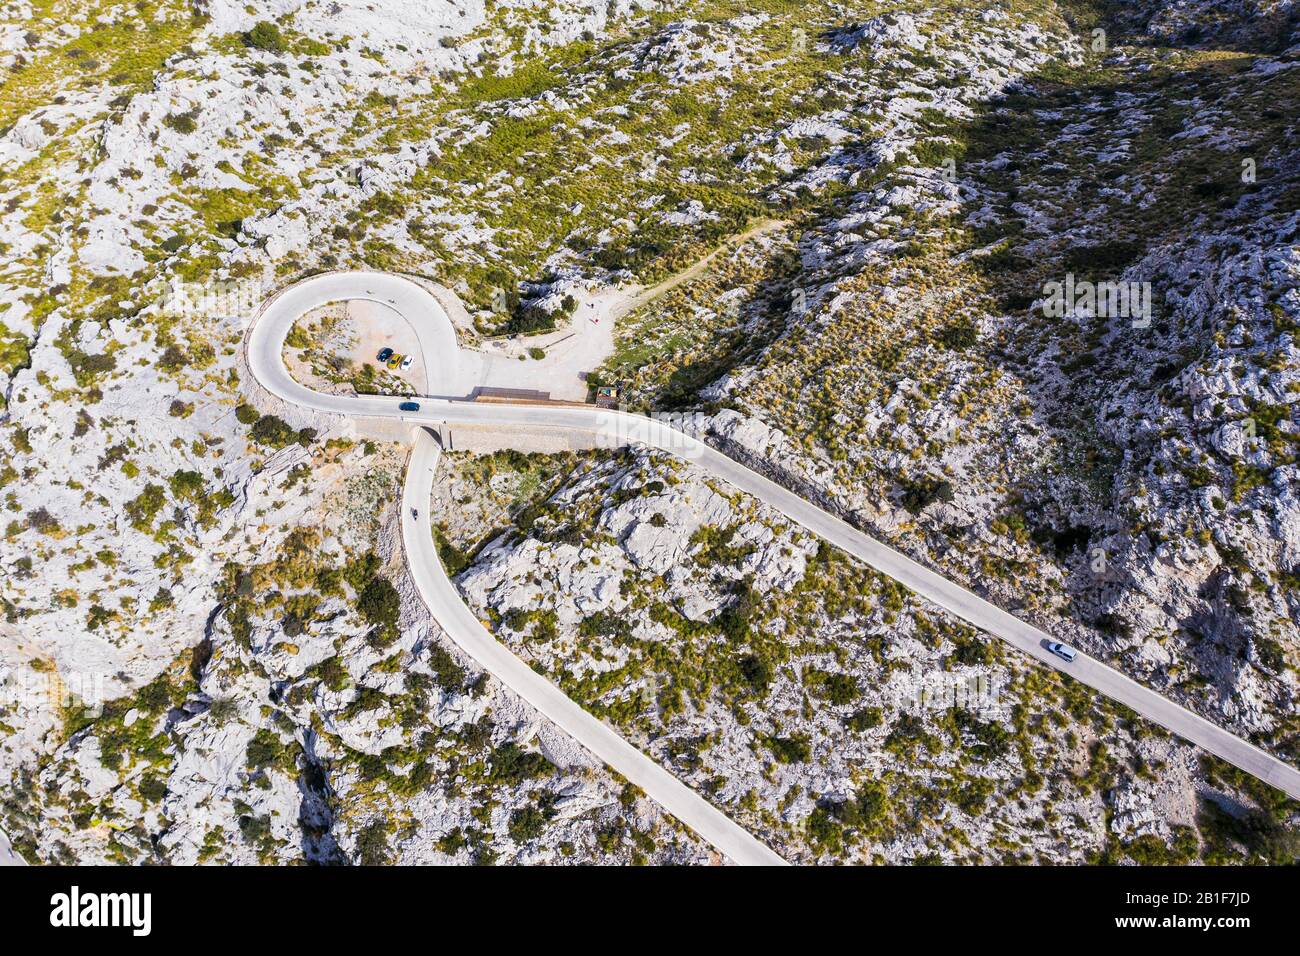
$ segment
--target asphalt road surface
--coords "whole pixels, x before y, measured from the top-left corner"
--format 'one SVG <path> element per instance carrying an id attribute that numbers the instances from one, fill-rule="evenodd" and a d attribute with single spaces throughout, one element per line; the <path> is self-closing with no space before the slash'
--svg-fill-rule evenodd
<path id="1" fill-rule="evenodd" d="M 720 452 L 658 420 L 619 411 L 573 406 L 522 405 L 465 402 L 453 328 L 440 306 L 424 288 L 407 278 L 378 272 L 342 272 L 312 277 L 271 297 L 256 317 L 246 340 L 248 366 L 261 385 L 282 400 L 318 411 L 348 416 L 396 419 L 418 426 L 469 424 L 499 426 L 526 434 L 549 428 L 582 428 L 604 437 L 612 447 L 637 442 L 659 448 L 692 462 L 783 513 L 787 517 L 960 618 L 1100 692 L 1180 736 L 1300 800 L 1300 771 L 1213 723 L 1136 682 L 1111 667 L 1080 652 L 1074 662 L 1066 662 L 1046 649 L 1049 635 L 930 570 Z M 419 412 L 400 412 L 398 398 L 382 396 L 337 396 L 321 394 L 296 383 L 282 362 L 283 341 L 296 317 L 313 307 L 351 298 L 372 298 L 402 311 L 426 342 L 434 398 L 419 398 Z M 445 628 L 442 615 L 470 614 L 459 600 L 448 600 L 447 591 L 433 592 L 420 589 Z M 486 668 L 528 698 L 506 677 L 520 669 L 535 677 L 523 663 L 505 651 L 507 660 L 481 661 Z M 440 573 L 416 571 L 419 564 L 438 561 L 429 540 L 418 561 L 408 550 L 413 572 L 430 586 Z M 565 720 L 538 704 L 539 708 L 563 727 L 577 707 L 560 693 L 565 705 L 546 697 L 546 707 L 556 706 Z M 609 741 L 568 731 L 599 755 Z M 731 857 L 731 851 L 689 824 Z M 603 724 L 593 721 L 605 733 L 617 737 Z"/>
<path id="2" fill-rule="evenodd" d="M 581 708 L 553 683 L 537 673 L 492 636 L 464 603 L 438 558 L 428 517 L 433 480 L 441 449 L 431 432 L 419 428 L 407 471 L 402 502 L 402 533 L 408 569 L 421 596 L 440 625 L 461 649 L 545 716 L 737 864 L 774 865 L 784 863 L 780 857 L 654 761 L 632 746 L 616 731 Z"/>

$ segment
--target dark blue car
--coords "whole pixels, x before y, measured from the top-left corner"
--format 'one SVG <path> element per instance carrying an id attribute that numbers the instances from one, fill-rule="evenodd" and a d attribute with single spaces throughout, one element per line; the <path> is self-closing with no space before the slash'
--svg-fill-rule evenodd
<path id="1" fill-rule="evenodd" d="M 399 410 L 406 412 L 416 412 L 420 411 L 420 406 L 418 403 L 411 401 L 407 401 L 400 403 Z"/>

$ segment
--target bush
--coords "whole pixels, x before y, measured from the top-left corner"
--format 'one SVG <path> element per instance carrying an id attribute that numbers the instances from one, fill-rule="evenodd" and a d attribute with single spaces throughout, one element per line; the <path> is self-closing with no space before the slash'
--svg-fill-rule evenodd
<path id="1" fill-rule="evenodd" d="M 915 480 L 901 480 L 902 492 L 901 502 L 906 510 L 913 514 L 918 514 L 936 501 L 951 502 L 954 496 L 950 482 L 927 477 Z"/>
<path id="2" fill-rule="evenodd" d="M 1011 734 L 1001 724 L 994 721 L 982 721 L 963 709 L 955 709 L 955 720 L 962 734 L 971 734 L 980 746 L 977 755 L 979 759 L 986 760 L 998 759 L 1009 751 L 1011 743 Z"/>
<path id="3" fill-rule="evenodd" d="M 167 371 L 175 371 L 185 366 L 188 360 L 184 351 L 174 344 L 167 346 L 158 362 L 159 367 Z"/>
<path id="4" fill-rule="evenodd" d="M 136 498 L 126 503 L 125 508 L 126 514 L 131 520 L 132 526 L 138 530 L 145 531 L 150 530 L 153 521 L 165 502 L 165 492 L 161 485 L 149 483 Z"/>
<path id="5" fill-rule="evenodd" d="M 139 780 L 138 791 L 141 797 L 151 803 L 159 803 L 166 794 L 167 790 L 166 782 L 158 776 L 148 775 Z"/>
<path id="6" fill-rule="evenodd" d="M 1142 244 L 1134 241 L 1116 240 L 1096 245 L 1079 245 L 1070 249 L 1064 258 L 1065 268 L 1069 271 L 1085 273 L 1121 271 L 1142 253 Z"/>
<path id="7" fill-rule="evenodd" d="M 357 606 L 358 610 L 371 626 L 377 629 L 379 639 L 386 643 L 396 638 L 396 628 L 400 612 L 400 598 L 398 592 L 388 580 L 382 577 L 376 576 L 363 588 L 359 596 Z"/>
<path id="8" fill-rule="evenodd" d="M 266 814 L 261 816 L 246 815 L 239 818 L 239 828 L 246 842 L 254 845 L 263 843 L 271 837 L 270 815 Z"/>
<path id="9" fill-rule="evenodd" d="M 277 25 L 269 21 L 259 21 L 247 32 L 243 36 L 243 41 L 246 47 L 273 53 L 284 53 L 288 51 L 288 42 Z"/>
<path id="10" fill-rule="evenodd" d="M 525 843 L 541 834 L 547 821 L 546 817 L 538 808 L 530 806 L 518 809 L 512 814 L 507 827 L 511 839 L 518 843 Z"/>
<path id="11" fill-rule="evenodd" d="M 295 430 L 277 415 L 260 416 L 253 425 L 250 434 L 255 442 L 278 450 L 294 443 L 306 446 L 315 438 L 316 431 L 311 428 Z"/>
<path id="12" fill-rule="evenodd" d="M 1230 812 L 1211 799 L 1202 798 L 1197 818 L 1197 825 L 1206 844 L 1206 862 L 1213 864 L 1236 862 L 1239 857 L 1236 846 L 1244 850 L 1247 860 L 1275 865 L 1293 865 L 1300 861 L 1300 830 L 1288 826 L 1268 811 L 1244 806 L 1238 815 Z"/>
<path id="13" fill-rule="evenodd" d="M 844 721 L 851 731 L 860 733 L 880 725 L 883 721 L 883 710 L 879 707 L 866 707 L 858 710 Z"/>
<path id="14" fill-rule="evenodd" d="M 939 334 L 939 341 L 945 348 L 955 351 L 959 351 L 969 348 L 975 344 L 979 335 L 974 324 L 968 320 L 960 320 L 945 327 Z"/>
<path id="15" fill-rule="evenodd" d="M 553 766 L 542 754 L 523 750 L 517 743 L 509 741 L 494 749 L 491 755 L 491 779 L 496 782 L 511 785 L 519 784 L 529 779 L 548 776 Z"/>
<path id="16" fill-rule="evenodd" d="M 251 430 L 251 435 L 255 442 L 277 448 L 281 448 L 293 442 L 296 437 L 296 432 L 285 422 L 277 416 L 262 416 L 255 422 Z"/>
<path id="17" fill-rule="evenodd" d="M 457 692 L 463 687 L 467 673 L 444 648 L 435 645 L 431 648 L 429 656 L 429 664 L 434 673 L 435 680 L 439 687 L 450 692 Z"/>
<path id="18" fill-rule="evenodd" d="M 249 769 L 260 770 L 273 765 L 281 760 L 285 752 L 285 746 L 275 734 L 268 729 L 263 728 L 258 730 L 253 738 L 248 744 L 246 750 L 246 764 Z"/>
<path id="19" fill-rule="evenodd" d="M 196 500 L 203 496 L 205 489 L 205 482 L 203 476 L 198 472 L 190 470 L 177 470 L 169 480 L 169 485 L 174 496 L 179 499 Z"/>
<path id="20" fill-rule="evenodd" d="M 848 675 L 836 673 L 827 676 L 822 685 L 822 694 L 831 704 L 842 705 L 850 703 L 858 698 L 861 693 L 856 681 Z"/>
<path id="21" fill-rule="evenodd" d="M 105 353 L 88 354 L 80 351 L 74 351 L 67 357 L 79 385 L 89 385 L 96 376 L 113 371 L 116 367 L 116 360 L 113 355 Z"/>
<path id="22" fill-rule="evenodd" d="M 188 134 L 192 133 L 197 129 L 197 125 L 194 113 L 190 112 L 189 113 L 173 114 L 166 115 L 163 119 L 164 125 L 182 134 Z"/>
<path id="23" fill-rule="evenodd" d="M 755 692 L 765 695 L 775 675 L 774 669 L 769 661 L 755 654 L 749 654 L 742 657 L 739 662 L 740 673 L 743 679 Z"/>
<path id="24" fill-rule="evenodd" d="M 631 625 L 626 617 L 609 612 L 599 612 L 583 619 L 579 625 L 579 634 L 585 638 L 606 637 L 614 639 L 616 643 L 623 643 L 630 639 L 632 631 Z"/>
<path id="25" fill-rule="evenodd" d="M 380 866 L 388 863 L 389 855 L 387 836 L 392 826 L 386 819 L 376 819 L 367 825 L 358 835 L 357 848 L 360 864 L 366 866 Z"/>
<path id="26" fill-rule="evenodd" d="M 28 527 L 40 533 L 51 534 L 60 530 L 60 522 L 42 505 L 27 514 L 26 521 Z"/>
<path id="27" fill-rule="evenodd" d="M 993 664 L 995 659 L 995 652 L 991 643 L 974 636 L 970 637 L 959 636 L 954 639 L 955 647 L 954 659 L 961 664 L 969 666 L 987 666 Z"/>
<path id="28" fill-rule="evenodd" d="M 805 735 L 796 735 L 791 737 L 773 737 L 768 739 L 768 747 L 777 761 L 784 764 L 805 763 L 811 758 L 811 748 L 809 738 Z"/>
<path id="29" fill-rule="evenodd" d="M 254 424 L 261 417 L 259 412 L 251 405 L 245 403 L 239 405 L 236 409 L 236 418 L 241 424 L 248 425 Z"/>
<path id="30" fill-rule="evenodd" d="M 715 620 L 715 624 L 723 635 L 732 642 L 740 642 L 749 636 L 749 624 L 757 605 L 757 600 L 752 588 L 747 581 L 737 586 L 735 599 Z"/>
<path id="31" fill-rule="evenodd" d="M 90 631 L 95 631 L 104 624 L 112 620 L 117 616 L 115 612 L 109 610 L 97 604 L 91 607 L 87 617 L 86 627 Z"/>
<path id="32" fill-rule="evenodd" d="M 446 538 L 438 528 L 434 528 L 434 535 L 440 559 L 448 576 L 455 577 L 468 567 L 470 562 L 470 556 L 459 549 Z"/>
<path id="33" fill-rule="evenodd" d="M 551 313 L 535 305 L 519 307 L 505 325 L 505 331 L 509 334 L 535 334 L 552 331 L 556 327 L 554 317 Z"/>

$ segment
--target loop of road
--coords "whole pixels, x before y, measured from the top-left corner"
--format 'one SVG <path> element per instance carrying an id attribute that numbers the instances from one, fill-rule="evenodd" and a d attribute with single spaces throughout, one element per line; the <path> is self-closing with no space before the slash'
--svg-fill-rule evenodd
<path id="1" fill-rule="evenodd" d="M 419 592 L 443 630 L 473 659 L 735 863 L 765 865 L 783 863 L 779 856 L 573 701 L 492 637 L 466 606 L 441 566 L 426 517 L 440 446 L 427 428 L 454 425 L 498 426 L 523 433 L 559 428 L 599 432 L 617 445 L 639 442 L 684 458 L 761 501 L 812 532 L 965 621 L 1079 681 L 1293 797 L 1300 800 L 1300 771 L 1084 653 L 1068 664 L 1046 649 L 1050 636 L 885 545 L 710 446 L 658 420 L 621 411 L 578 406 L 470 402 L 451 320 L 429 291 L 411 279 L 389 273 L 358 271 L 316 275 L 286 288 L 264 302 L 245 340 L 247 366 L 262 388 L 283 401 L 321 413 L 409 422 L 417 431 L 403 492 L 403 539 L 408 567 Z M 400 312 L 415 329 L 427 361 L 431 396 L 418 398 L 420 411 L 402 411 L 397 396 L 326 395 L 294 381 L 283 361 L 284 341 L 296 319 L 315 308 L 351 299 L 378 301 Z"/>

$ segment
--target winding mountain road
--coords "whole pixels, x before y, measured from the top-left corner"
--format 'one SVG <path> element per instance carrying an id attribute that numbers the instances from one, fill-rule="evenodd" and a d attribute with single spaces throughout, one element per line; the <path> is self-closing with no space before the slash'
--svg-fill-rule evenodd
<path id="1" fill-rule="evenodd" d="M 560 688 L 536 672 L 492 636 L 468 608 L 442 566 L 435 547 L 428 516 L 432 486 L 441 449 L 432 433 L 420 428 L 408 465 L 402 501 L 402 530 L 408 570 L 435 619 L 459 647 L 512 690 L 733 861 L 741 864 L 774 865 L 783 863 L 781 858 L 650 758 L 628 743 L 619 733 L 578 706 Z"/>
<path id="2" fill-rule="evenodd" d="M 442 573 L 429 528 L 415 528 L 409 512 L 431 485 L 437 446 L 422 426 L 487 425 L 516 430 L 522 435 L 545 429 L 574 428 L 600 433 L 613 445 L 641 442 L 684 458 L 772 507 L 785 516 L 967 622 L 1003 640 L 1046 665 L 1055 668 L 1256 777 L 1300 800 L 1300 771 L 1084 653 L 1068 664 L 1046 649 L 1049 635 L 919 564 L 704 443 L 652 418 L 593 407 L 467 402 L 454 331 L 443 309 L 426 289 L 406 277 L 376 272 L 340 272 L 311 277 L 270 297 L 255 317 L 245 343 L 249 370 L 267 391 L 287 402 L 323 413 L 404 421 L 420 429 L 406 484 L 403 527 L 408 561 L 420 593 L 451 638 L 490 671 L 734 861 L 745 863 L 777 863 L 776 855 L 574 703 L 488 635 Z M 402 412 L 395 397 L 326 395 L 303 386 L 291 378 L 283 362 L 284 339 L 299 315 L 330 302 L 359 298 L 382 302 L 402 312 L 419 334 L 435 396 L 419 399 L 419 412 Z"/>

